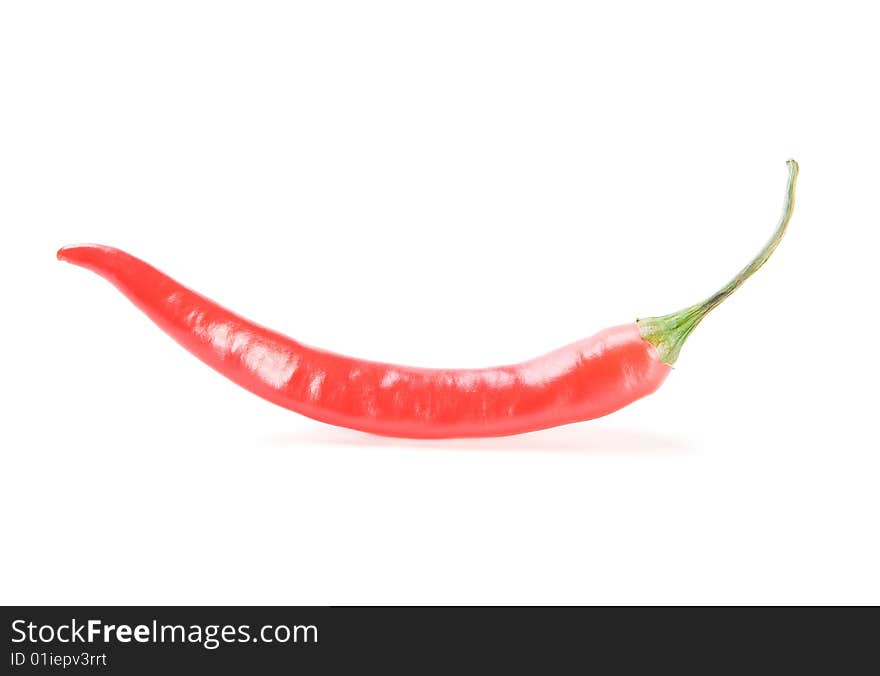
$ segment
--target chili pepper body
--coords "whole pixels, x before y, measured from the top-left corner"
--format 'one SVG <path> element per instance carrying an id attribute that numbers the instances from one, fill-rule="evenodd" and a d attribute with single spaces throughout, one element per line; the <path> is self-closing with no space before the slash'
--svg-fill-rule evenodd
<path id="1" fill-rule="evenodd" d="M 666 378 L 685 340 L 699 323 L 764 264 L 781 241 L 792 215 L 798 165 L 791 159 L 783 212 L 773 235 L 757 256 L 720 290 L 702 302 L 667 315 L 642 319 L 633 324 L 615 327 L 532 360 L 512 365 L 480 369 L 426 369 L 361 360 L 310 347 L 245 319 L 184 286 L 144 262 L 118 249 L 99 245 L 65 247 L 58 251 L 58 258 L 91 270 L 110 281 L 170 336 L 205 363 L 248 390 L 276 404 L 324 422 L 380 435 L 417 438 L 483 437 L 516 434 L 604 416 L 655 391 Z"/>
<path id="2" fill-rule="evenodd" d="M 57 252 L 60 259 L 90 269 L 112 283 L 166 333 L 202 361 L 246 389 L 278 405 L 323 422 L 382 435 L 415 438 L 480 437 L 515 434 L 603 416 L 657 390 L 671 369 L 661 361 L 657 348 L 642 337 L 635 323 L 606 329 L 593 336 L 520 364 L 478 369 L 426 369 L 362 360 L 310 347 L 243 318 L 182 285 L 146 263 L 118 249 L 96 245 L 67 247 Z"/>

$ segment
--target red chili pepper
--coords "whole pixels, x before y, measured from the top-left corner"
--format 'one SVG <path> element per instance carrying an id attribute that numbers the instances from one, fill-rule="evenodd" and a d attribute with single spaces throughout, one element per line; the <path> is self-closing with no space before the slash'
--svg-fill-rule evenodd
<path id="1" fill-rule="evenodd" d="M 707 313 L 723 301 L 767 260 L 782 238 L 792 214 L 798 165 L 790 159 L 784 211 L 773 237 L 752 262 L 711 298 L 678 312 L 612 328 L 532 360 L 513 365 L 479 369 L 434 369 L 409 367 L 356 359 L 310 347 L 242 318 L 180 284 L 143 261 L 115 248 L 97 245 L 69 246 L 58 251 L 58 258 L 89 269 L 111 282 L 164 331 L 205 363 L 248 390 L 276 404 L 324 422 L 382 435 L 417 438 L 475 437 L 510 435 L 595 418 L 612 412 L 655 391 L 666 378 L 686 338 Z"/>

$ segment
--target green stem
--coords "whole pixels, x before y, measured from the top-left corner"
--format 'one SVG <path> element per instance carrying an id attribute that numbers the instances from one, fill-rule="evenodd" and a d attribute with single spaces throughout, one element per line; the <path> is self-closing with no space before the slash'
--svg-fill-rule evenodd
<path id="1" fill-rule="evenodd" d="M 636 320 L 642 337 L 657 347 L 662 361 L 668 364 L 674 364 L 686 339 L 707 314 L 725 300 L 767 261 L 782 239 L 792 215 L 795 198 L 795 187 L 798 174 L 798 163 L 793 159 L 787 161 L 788 177 L 782 215 L 772 237 L 754 259 L 717 292 L 702 302 L 667 315 Z"/>

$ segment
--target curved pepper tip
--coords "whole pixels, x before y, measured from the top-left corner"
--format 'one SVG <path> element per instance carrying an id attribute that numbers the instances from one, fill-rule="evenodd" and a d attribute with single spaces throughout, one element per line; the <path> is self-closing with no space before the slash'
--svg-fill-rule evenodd
<path id="1" fill-rule="evenodd" d="M 93 260 L 102 254 L 112 253 L 115 251 L 112 247 L 96 244 L 83 244 L 81 245 L 70 245 L 62 247 L 56 252 L 56 258 L 61 261 L 67 262 L 76 265 L 84 265 Z"/>

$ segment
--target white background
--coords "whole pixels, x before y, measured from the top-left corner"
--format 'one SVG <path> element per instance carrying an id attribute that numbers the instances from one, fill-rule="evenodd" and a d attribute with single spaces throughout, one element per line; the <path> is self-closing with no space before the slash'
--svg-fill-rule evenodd
<path id="1" fill-rule="evenodd" d="M 880 603 L 880 455 L 877 442 L 878 64 L 877 18 L 869 3 L 469 2 L 4 2 L 0 11 L 0 217 L 3 233 L 0 601 L 8 603 Z M 266 403 L 226 381 L 179 348 L 103 280 L 53 258 L 60 245 L 91 240 L 124 248 L 244 315 L 310 343 L 362 357 L 428 366 L 480 366 L 520 360 L 638 316 L 672 312 L 715 291 L 763 245 L 778 218 L 789 156 L 801 161 L 798 205 L 787 237 L 769 264 L 696 331 L 663 389 L 606 419 L 513 438 L 432 442 L 387 440 L 322 425 Z"/>

